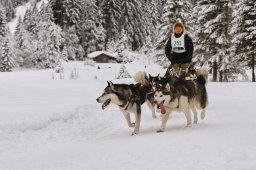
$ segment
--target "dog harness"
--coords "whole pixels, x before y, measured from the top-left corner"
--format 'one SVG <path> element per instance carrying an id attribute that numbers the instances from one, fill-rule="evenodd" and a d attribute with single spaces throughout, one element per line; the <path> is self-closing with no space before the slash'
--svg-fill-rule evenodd
<path id="1" fill-rule="evenodd" d="M 135 94 L 132 94 L 128 99 L 126 103 L 122 105 L 119 105 L 119 107 L 123 108 L 121 109 L 127 110 L 129 105 L 130 105 L 130 103 L 135 101 L 140 100 L 140 102 L 144 103 L 145 101 L 148 97 L 148 93 L 152 92 L 151 91 L 151 87 L 140 84 L 142 83 L 138 83 L 134 85 L 132 85 L 132 88 L 131 88 L 134 93 L 135 91 Z"/>
<path id="2" fill-rule="evenodd" d="M 176 53 L 182 53 L 186 52 L 185 47 L 185 33 L 184 33 L 179 37 L 178 38 L 176 37 L 175 36 L 173 33 L 171 39 L 172 51 Z"/>
<path id="3" fill-rule="evenodd" d="M 129 105 L 131 102 L 131 97 L 133 96 L 130 96 L 126 104 L 122 105 L 119 105 L 119 108 L 120 106 L 123 110 L 127 110 Z"/>

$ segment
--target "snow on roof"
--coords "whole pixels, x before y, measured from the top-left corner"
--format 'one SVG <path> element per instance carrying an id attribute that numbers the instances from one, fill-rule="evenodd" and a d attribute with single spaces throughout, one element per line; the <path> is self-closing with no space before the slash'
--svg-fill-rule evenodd
<path id="1" fill-rule="evenodd" d="M 104 54 L 110 56 L 114 58 L 117 58 L 117 53 L 112 53 L 105 51 L 96 51 L 94 52 L 93 52 L 87 55 L 88 58 L 94 58 L 102 54 Z"/>

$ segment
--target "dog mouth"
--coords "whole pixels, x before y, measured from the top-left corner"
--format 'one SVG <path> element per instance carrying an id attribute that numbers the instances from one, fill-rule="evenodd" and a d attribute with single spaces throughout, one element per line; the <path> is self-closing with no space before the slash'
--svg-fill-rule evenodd
<path id="1" fill-rule="evenodd" d="M 103 110 L 110 104 L 111 100 L 112 99 L 108 99 L 105 101 L 104 102 L 102 105 L 102 110 Z"/>
<path id="2" fill-rule="evenodd" d="M 161 113 L 164 114 L 166 113 L 166 108 L 165 110 L 164 104 L 165 100 L 164 99 L 161 103 L 157 104 L 157 108 L 160 109 Z"/>

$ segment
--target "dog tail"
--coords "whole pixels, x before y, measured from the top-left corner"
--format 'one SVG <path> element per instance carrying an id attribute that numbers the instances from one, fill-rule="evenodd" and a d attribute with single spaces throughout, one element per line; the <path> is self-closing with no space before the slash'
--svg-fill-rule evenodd
<path id="1" fill-rule="evenodd" d="M 199 75 L 197 78 L 198 83 L 202 85 L 203 86 L 205 86 L 206 82 L 206 81 L 203 75 Z"/>
<path id="2" fill-rule="evenodd" d="M 199 75 L 202 75 L 204 78 L 206 83 L 205 84 L 207 83 L 208 79 L 208 69 L 204 67 L 200 67 L 202 68 L 196 69 L 196 73 Z"/>
<path id="3" fill-rule="evenodd" d="M 149 85 L 149 80 L 147 75 L 145 71 L 141 71 L 137 72 L 134 76 L 135 77 L 133 77 L 135 82 L 140 83 L 143 85 L 147 85 L 145 86 Z"/>
<path id="4" fill-rule="evenodd" d="M 203 110 L 207 105 L 208 103 L 208 98 L 207 91 L 205 86 L 206 82 L 205 77 L 204 79 L 203 75 L 199 75 L 197 78 L 197 79 L 199 86 L 200 87 L 198 87 L 201 92 L 201 98 L 200 105 Z"/>

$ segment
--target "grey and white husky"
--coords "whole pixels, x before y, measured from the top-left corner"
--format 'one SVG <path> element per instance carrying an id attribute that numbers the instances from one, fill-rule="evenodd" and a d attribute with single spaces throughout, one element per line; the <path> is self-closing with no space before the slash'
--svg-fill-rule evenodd
<path id="1" fill-rule="evenodd" d="M 135 84 L 115 84 L 110 81 L 107 86 L 104 90 L 102 95 L 96 99 L 98 103 L 103 103 L 102 105 L 102 109 L 104 109 L 111 103 L 117 105 L 123 114 L 126 120 L 129 127 L 134 127 L 134 132 L 133 130 L 132 135 L 138 134 L 139 133 L 141 118 L 141 106 L 145 101 L 152 112 L 152 118 L 156 118 L 154 107 L 154 103 L 153 94 L 151 91 L 151 87 L 149 83 L 148 78 L 145 72 L 139 72 L 135 74 L 134 79 L 134 80 L 139 83 Z M 130 117 L 130 113 L 135 113 L 135 123 L 132 123 Z"/>

